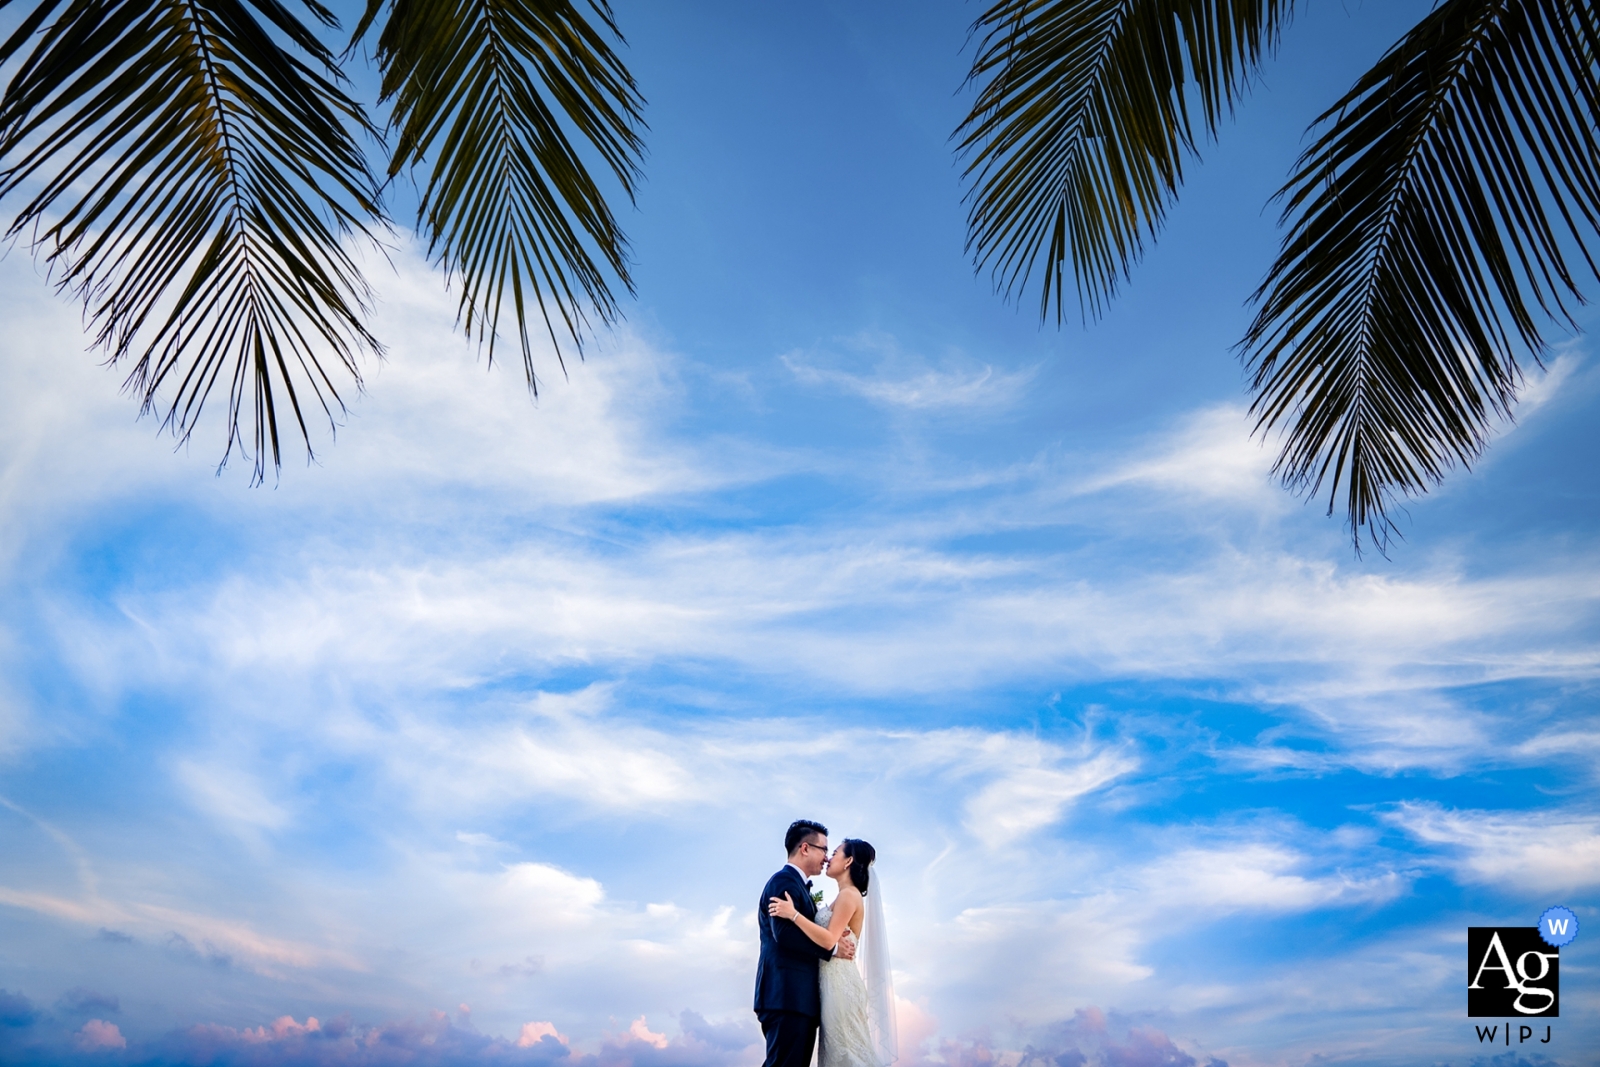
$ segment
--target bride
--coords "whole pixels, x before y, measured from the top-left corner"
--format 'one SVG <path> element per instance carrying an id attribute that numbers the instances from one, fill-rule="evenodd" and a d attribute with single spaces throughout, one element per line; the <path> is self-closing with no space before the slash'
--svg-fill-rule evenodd
<path id="1" fill-rule="evenodd" d="M 869 893 L 875 849 L 865 841 L 846 838 L 830 856 L 824 872 L 838 883 L 838 893 L 830 906 L 818 909 L 815 922 L 800 914 L 787 895 L 770 898 L 769 915 L 794 922 L 814 943 L 830 949 L 846 938 L 858 942 L 865 979 L 853 960 L 833 958 L 820 965 L 821 1022 L 820 1067 L 887 1067 L 899 1057 L 880 891 Z"/>

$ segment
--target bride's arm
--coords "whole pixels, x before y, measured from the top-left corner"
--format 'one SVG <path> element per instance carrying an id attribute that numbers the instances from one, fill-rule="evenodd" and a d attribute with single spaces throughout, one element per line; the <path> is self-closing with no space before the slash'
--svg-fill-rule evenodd
<path id="1" fill-rule="evenodd" d="M 814 942 L 823 948 L 834 949 L 848 927 L 849 922 L 860 905 L 859 894 L 841 895 L 835 902 L 828 927 L 823 927 L 799 913 L 797 909 L 786 893 L 783 897 L 770 898 L 769 914 L 775 917 L 790 920 Z"/>

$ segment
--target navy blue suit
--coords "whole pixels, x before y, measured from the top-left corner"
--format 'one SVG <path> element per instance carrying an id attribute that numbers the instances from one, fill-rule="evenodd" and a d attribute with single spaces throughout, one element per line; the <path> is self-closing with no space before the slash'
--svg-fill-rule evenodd
<path id="1" fill-rule="evenodd" d="M 816 908 L 804 879 L 794 867 L 787 865 L 769 879 L 762 893 L 758 910 L 760 953 L 756 982 L 754 1007 L 768 1044 L 764 1067 L 809 1067 L 820 1018 L 819 962 L 832 957 L 832 951 L 813 942 L 794 922 L 768 915 L 769 898 L 788 895 L 802 916 L 815 920 Z"/>

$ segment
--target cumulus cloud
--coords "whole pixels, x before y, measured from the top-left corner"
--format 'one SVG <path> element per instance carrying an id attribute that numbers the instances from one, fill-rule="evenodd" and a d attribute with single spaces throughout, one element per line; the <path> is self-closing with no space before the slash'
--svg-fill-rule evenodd
<path id="1" fill-rule="evenodd" d="M 648 1027 L 646 1016 L 641 1016 L 630 1024 L 627 1033 L 628 1038 L 643 1044 L 659 1049 L 667 1048 L 669 1041 L 665 1034 L 654 1033 Z"/>
<path id="2" fill-rule="evenodd" d="M 676 1037 L 650 1031 L 642 1017 L 621 1033 L 608 1036 L 589 1049 L 576 1049 L 549 1023 L 526 1023 L 515 1040 L 494 1036 L 457 1023 L 437 1010 L 425 1017 L 374 1024 L 358 1024 L 345 1017 L 324 1021 L 283 1016 L 269 1024 L 240 1028 L 207 1023 L 177 1030 L 153 1041 L 136 1043 L 131 1050 L 135 1056 L 155 1057 L 158 1062 L 202 1062 L 227 1067 L 387 1067 L 400 1064 L 439 1067 L 485 1063 L 522 1065 L 557 1064 L 570 1067 L 734 1067 L 751 1048 L 749 1027 L 730 1028 L 711 1025 L 694 1012 L 683 1012 Z"/>
<path id="3" fill-rule="evenodd" d="M 652 1031 L 641 1017 L 623 1032 L 606 1036 L 587 1049 L 576 1048 L 549 1023 L 527 1023 L 514 1040 L 486 1034 L 437 1010 L 422 1016 L 364 1025 L 344 1016 L 324 1021 L 285 1015 L 260 1025 L 237 1027 L 212 1023 L 195 1024 L 149 1039 L 128 1040 L 115 1024 L 93 1018 L 75 1031 L 41 1036 L 27 1044 L 9 1043 L 0 1033 L 0 1050 L 18 1057 L 7 1062 L 72 1065 L 105 1062 L 108 1053 L 124 1052 L 135 1061 L 161 1064 L 202 1063 L 226 1067 L 459 1067 L 472 1064 L 557 1065 L 564 1067 L 731 1067 L 744 1062 L 760 1035 L 751 1024 L 713 1024 L 691 1010 L 680 1015 L 674 1036 Z"/>
<path id="4" fill-rule="evenodd" d="M 74 1043 L 78 1050 L 92 1052 L 126 1049 L 127 1043 L 117 1025 L 100 1019 L 90 1019 L 75 1034 Z"/>
<path id="5" fill-rule="evenodd" d="M 694 768 L 695 789 L 681 796 L 646 795 L 643 810 L 625 809 L 627 820 L 654 819 L 672 831 L 646 833 L 645 841 L 723 841 L 729 877 L 685 888 L 672 858 L 656 877 L 618 895 L 587 871 L 523 855 L 499 833 L 481 835 L 499 848 L 453 830 L 465 805 L 496 824 L 530 811 L 577 810 L 581 789 L 553 798 L 514 787 L 520 770 L 497 761 L 455 763 L 427 745 L 406 751 L 411 736 L 376 734 L 367 758 L 392 761 L 395 786 L 419 788 L 383 805 L 412 819 L 443 819 L 437 845 L 403 858 L 383 876 L 383 892 L 350 901 L 256 865 L 263 891 L 239 894 L 233 918 L 148 901 L 138 880 L 102 876 L 97 898 L 8 896 L 5 900 L 90 929 L 133 930 L 143 965 L 183 978 L 182 967 L 251 972 L 283 981 L 313 982 L 390 998 L 395 974 L 506 1007 L 517 999 L 536 995 L 589 1034 L 615 1003 L 654 1013 L 682 1010 L 675 989 L 697 987 L 718 1010 L 745 1000 L 756 935 L 738 885 L 765 877 L 772 829 L 801 805 L 833 821 L 840 835 L 883 836 L 880 873 L 900 888 L 896 914 L 914 931 L 932 867 L 946 849 L 938 828 L 969 834 L 984 849 L 1023 846 L 1138 766 L 1126 741 L 1084 739 L 1062 744 L 1015 730 L 813 730 L 800 723 L 740 721 L 667 731 L 626 724 L 611 740 L 617 757 L 596 753 L 593 762 L 629 766 L 623 747 L 658 754 L 663 764 Z M 600 744 L 615 709 L 609 686 L 552 699 L 536 717 L 556 708 L 586 730 L 579 754 Z M 766 790 L 770 809 L 743 815 L 762 836 L 746 843 L 744 827 L 729 824 L 728 805 Z M 867 787 L 816 803 L 817 766 Z M 938 820 L 910 835 L 892 832 L 907 804 Z M 474 781 L 484 792 L 447 791 L 420 773 L 431 753 L 438 778 Z M 421 954 L 427 965 L 417 979 L 393 955 Z M 604 795 L 590 798 L 596 816 L 617 817 Z M 564 759 L 559 731 L 547 744 L 548 760 Z M 483 715 L 486 737 L 500 736 L 497 716 Z M 466 754 L 486 751 L 463 726 Z M 491 709 L 521 723 L 526 708 Z M 489 781 L 499 773 L 511 776 L 504 788 Z M 170 902 L 183 900 L 185 888 L 172 887 Z M 908 948 L 902 960 L 913 964 L 920 953 Z M 980 930 L 972 949 L 986 951 Z"/>
<path id="6" fill-rule="evenodd" d="M 907 1067 L 1227 1067 L 1227 1061 L 1203 1052 L 1192 1052 L 1179 1046 L 1168 1034 L 1153 1025 L 1109 1021 L 1105 1011 L 1093 1006 L 1078 1009 L 1071 1018 L 1022 1030 L 1009 1042 L 981 1036 L 964 1039 L 944 1039 L 934 1051 L 926 1051 L 908 1062 Z"/>
<path id="7" fill-rule="evenodd" d="M 555 1028 L 554 1024 L 547 1021 L 534 1021 L 523 1024 L 516 1042 L 518 1047 L 524 1048 L 537 1045 L 547 1037 L 553 1038 L 561 1044 L 569 1044 L 568 1039 Z"/>
<path id="8" fill-rule="evenodd" d="M 257 1027 L 238 1028 L 204 1023 L 173 1032 L 152 1043 L 151 1051 L 168 1062 L 200 1061 L 222 1065 L 269 1065 L 333 1067 L 337 1065 L 383 1065 L 409 1063 L 440 1066 L 491 1061 L 516 1064 L 567 1062 L 570 1050 L 551 1036 L 526 1046 L 456 1025 L 442 1012 L 433 1012 L 428 1017 L 362 1026 L 342 1017 L 324 1023 L 309 1017 L 303 1024 L 287 1016 Z"/>

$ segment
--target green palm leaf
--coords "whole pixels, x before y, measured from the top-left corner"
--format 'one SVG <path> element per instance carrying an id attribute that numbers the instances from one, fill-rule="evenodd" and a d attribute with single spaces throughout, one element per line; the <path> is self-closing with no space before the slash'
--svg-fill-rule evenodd
<path id="1" fill-rule="evenodd" d="M 504 298 L 511 296 L 528 385 L 538 391 L 528 321 L 535 302 L 560 359 L 560 333 L 580 348 L 591 308 L 606 322 L 618 314 L 608 274 L 632 291 L 625 238 L 580 152 L 568 135 L 568 126 L 611 172 L 631 199 L 638 172 L 642 100 L 629 73 L 573 0 L 370 0 L 357 39 L 389 8 L 377 42 L 384 100 L 392 102 L 391 128 L 400 134 L 389 176 L 432 159 L 420 202 L 417 221 L 429 238 L 429 252 L 461 283 L 459 316 L 468 334 L 487 341 L 492 362 Z M 607 33 L 617 33 L 608 7 L 600 0 L 588 4 Z"/>
<path id="2" fill-rule="evenodd" d="M 1156 232 L 1181 183 L 1183 158 L 1195 152 L 1194 106 L 1207 133 L 1212 134 L 1267 51 L 1274 45 L 1293 0 L 998 0 L 973 26 L 982 39 L 968 80 L 983 84 L 973 108 L 955 134 L 968 161 L 968 249 L 1008 296 L 1027 287 L 1036 266 L 1042 270 L 1041 315 L 1062 317 L 1065 273 L 1072 269 L 1083 311 L 1098 314 Z"/>
<path id="3" fill-rule="evenodd" d="M 1596 274 L 1583 244 L 1600 223 L 1600 91 L 1593 58 L 1600 54 L 1600 22 L 1591 4 L 1579 0 L 1447 0 L 1410 32 L 1319 121 L 1327 129 L 1303 155 L 1282 194 L 1291 226 L 1277 261 L 1257 294 L 1259 312 L 1242 343 L 1259 393 L 1254 406 L 1261 430 L 1282 427 L 1285 437 L 1276 468 L 1289 485 L 1315 492 L 1330 482 L 1330 513 L 1341 495 L 1358 549 L 1364 526 L 1382 549 L 1393 529 L 1388 512 L 1397 497 L 1424 491 L 1455 463 L 1470 465 L 1486 444 L 1494 416 L 1508 417 L 1521 379 L 1516 352 L 1545 350 L 1540 320 L 1570 322 L 1567 301 L 1581 299 L 1570 259 L 1576 254 L 1582 274 Z"/>
<path id="4" fill-rule="evenodd" d="M 334 370 L 359 381 L 358 354 L 378 347 L 361 322 L 366 288 L 340 241 L 377 212 L 375 183 L 348 127 L 366 123 L 359 108 L 339 87 L 331 53 L 278 0 L 42 0 L 0 48 L 0 64 L 25 53 L 0 99 L 0 196 L 28 196 L 8 234 L 29 234 L 45 255 L 57 284 L 80 298 L 111 363 L 133 358 L 127 385 L 140 394 L 145 411 L 164 406 L 164 424 L 186 440 L 215 388 L 228 393 L 226 461 L 236 447 L 253 458 L 255 481 L 264 477 L 267 454 L 280 465 L 280 405 L 286 400 L 299 433 L 309 441 L 305 401 L 315 401 L 330 420 L 341 401 Z M 334 25 L 327 9 L 305 0 L 316 19 Z"/>

